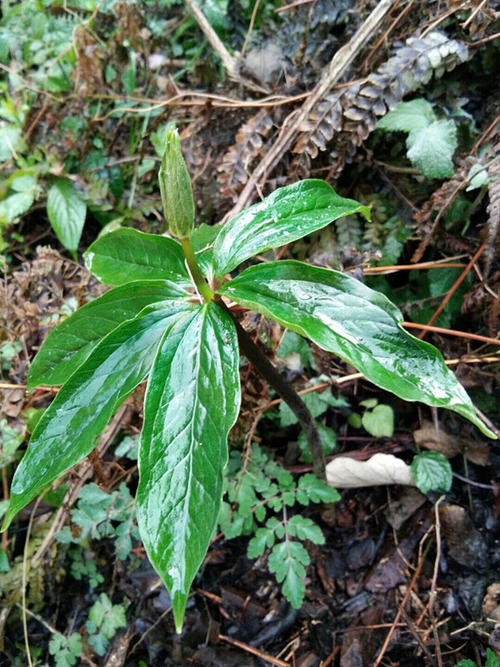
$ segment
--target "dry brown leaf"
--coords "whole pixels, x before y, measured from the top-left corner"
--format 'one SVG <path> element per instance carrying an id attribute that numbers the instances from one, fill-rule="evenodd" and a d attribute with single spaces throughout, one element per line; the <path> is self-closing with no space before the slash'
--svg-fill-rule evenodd
<path id="1" fill-rule="evenodd" d="M 410 466 L 400 459 L 390 454 L 378 453 L 366 461 L 358 461 L 349 457 L 337 457 L 326 466 L 327 483 L 337 488 L 354 488 L 390 484 L 401 484 L 414 486 L 415 484 L 411 475 Z"/>
<path id="2" fill-rule="evenodd" d="M 489 465 L 490 461 L 490 448 L 488 444 L 474 443 L 470 443 L 460 438 L 451 436 L 440 428 L 437 432 L 433 422 L 424 421 L 421 429 L 416 430 L 413 435 L 416 444 L 420 447 L 439 452 L 449 459 L 454 457 L 459 454 L 463 455 L 472 463 L 483 466 Z"/>
<path id="3" fill-rule="evenodd" d="M 446 458 L 450 459 L 458 455 L 461 451 L 458 440 L 449 435 L 442 429 L 436 429 L 432 422 L 424 421 L 422 427 L 413 433 L 415 443 L 419 446 L 443 454 Z"/>
<path id="4" fill-rule="evenodd" d="M 485 617 L 500 622 L 500 583 L 493 583 L 488 587 L 486 595 L 483 600 L 482 610 Z"/>
<path id="5" fill-rule="evenodd" d="M 476 529 L 471 520 L 468 513 L 464 508 L 457 505 L 446 505 L 439 508 L 442 535 L 445 540 L 449 556 L 461 565 L 469 566 L 472 562 L 477 569 L 482 570 L 488 566 L 489 561 L 487 545 L 481 533 Z"/>

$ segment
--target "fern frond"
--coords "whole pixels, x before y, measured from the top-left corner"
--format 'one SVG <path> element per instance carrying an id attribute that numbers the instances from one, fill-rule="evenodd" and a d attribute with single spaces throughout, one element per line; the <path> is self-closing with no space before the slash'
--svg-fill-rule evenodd
<path id="1" fill-rule="evenodd" d="M 219 173 L 218 180 L 221 187 L 221 194 L 223 199 L 230 199 L 235 202 L 239 193 L 247 181 L 250 167 L 254 160 L 262 156 L 265 150 L 265 140 L 273 124 L 272 118 L 266 109 L 263 109 L 253 116 L 240 127 L 237 133 L 234 145 L 230 147 L 223 157 L 222 162 L 218 169 Z"/>
<path id="2" fill-rule="evenodd" d="M 364 81 L 341 91 L 328 93 L 304 124 L 293 152 L 300 156 L 306 153 L 313 159 L 322 151 L 331 150 L 330 154 L 338 174 L 347 160 L 352 157 L 358 148 L 375 128 L 379 118 L 391 110 L 409 93 L 429 82 L 433 75 L 438 77 L 469 59 L 469 52 L 466 45 L 459 41 L 448 38 L 443 32 L 435 31 L 422 38 L 410 37 L 405 44 L 397 47 L 394 55 Z"/>
<path id="3" fill-rule="evenodd" d="M 488 276 L 496 248 L 498 251 L 498 244 L 500 236 L 500 143 L 497 143 L 494 149 L 495 156 L 488 170 L 490 179 L 488 188 L 489 200 L 487 208 L 488 217 L 487 226 L 487 247 L 485 255 L 486 262 L 485 269 L 485 277 Z"/>

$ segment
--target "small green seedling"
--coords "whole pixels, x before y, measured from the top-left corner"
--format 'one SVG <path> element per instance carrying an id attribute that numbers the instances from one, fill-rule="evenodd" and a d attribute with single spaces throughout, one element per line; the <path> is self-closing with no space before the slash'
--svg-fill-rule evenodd
<path id="1" fill-rule="evenodd" d="M 327 182 L 309 179 L 280 189 L 244 211 L 222 228 L 215 228 L 211 243 L 206 229 L 194 230 L 194 208 L 191 184 L 175 129 L 167 134 L 167 146 L 159 176 L 166 219 L 177 240 L 122 228 L 99 238 L 86 253 L 87 268 L 112 290 L 72 314 L 51 333 L 32 364 L 29 377 L 30 390 L 40 385 L 64 386 L 38 423 L 28 449 L 12 480 L 11 499 L 4 525 L 54 481 L 90 453 L 113 414 L 138 385 L 149 376 L 139 457 L 140 482 L 136 499 L 139 530 L 151 562 L 170 591 L 176 627 L 181 630 L 190 587 L 202 563 L 215 530 L 222 497 L 228 433 L 237 419 L 240 403 L 239 346 L 245 339 L 230 312 L 233 303 L 256 311 L 351 363 L 376 385 L 410 401 L 451 409 L 472 421 L 486 436 L 495 437 L 479 418 L 468 396 L 446 365 L 438 350 L 403 331 L 401 312 L 385 297 L 348 275 L 295 261 L 275 261 L 249 266 L 234 277 L 229 274 L 256 255 L 294 241 L 320 229 L 339 218 L 358 213 L 369 216 L 369 210 L 358 202 L 338 196 Z"/>

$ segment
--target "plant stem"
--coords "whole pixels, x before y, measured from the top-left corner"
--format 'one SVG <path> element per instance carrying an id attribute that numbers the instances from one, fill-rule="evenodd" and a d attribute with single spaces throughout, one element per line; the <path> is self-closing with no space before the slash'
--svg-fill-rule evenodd
<path id="1" fill-rule="evenodd" d="M 242 327 L 222 301 L 217 302 L 231 315 L 236 327 L 241 351 L 259 372 L 280 395 L 296 416 L 306 435 L 313 461 L 313 468 L 315 475 L 324 480 L 326 479 L 325 467 L 326 463 L 319 433 L 315 419 L 306 405 L 290 384 L 282 377 L 274 366 Z"/>
<path id="2" fill-rule="evenodd" d="M 197 262 L 193 247 L 189 238 L 183 238 L 181 241 L 182 246 L 186 260 L 192 279 L 199 293 L 206 302 L 212 301 L 214 294 L 204 277 Z"/>

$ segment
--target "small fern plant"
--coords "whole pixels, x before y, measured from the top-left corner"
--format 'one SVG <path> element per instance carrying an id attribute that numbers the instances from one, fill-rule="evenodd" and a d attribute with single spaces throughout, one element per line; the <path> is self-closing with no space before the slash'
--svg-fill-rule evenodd
<path id="1" fill-rule="evenodd" d="M 320 527 L 309 518 L 297 513 L 289 517 L 289 510 L 297 506 L 307 506 L 313 503 L 333 503 L 340 499 L 338 492 L 312 473 L 301 476 L 298 481 L 276 461 L 270 458 L 262 448 L 254 444 L 249 455 L 241 456 L 239 452 L 232 452 L 226 475 L 226 493 L 219 516 L 220 527 L 227 538 L 235 538 L 243 535 L 252 536 L 249 542 L 247 552 L 249 558 L 259 558 L 269 551 L 268 568 L 282 585 L 282 592 L 294 608 L 301 608 L 304 599 L 306 568 L 310 562 L 310 556 L 303 543 L 324 544 L 325 539 Z"/>
<path id="2" fill-rule="evenodd" d="M 254 310 L 348 361 L 376 385 L 405 399 L 454 410 L 474 423 L 487 435 L 495 437 L 480 420 L 467 394 L 446 366 L 438 350 L 403 331 L 401 312 L 385 297 L 350 276 L 295 261 L 276 261 L 251 265 L 233 278 L 230 274 L 254 256 L 298 239 L 342 217 L 358 213 L 369 216 L 369 209 L 357 202 L 338 196 L 327 182 L 309 179 L 281 189 L 237 215 L 207 243 L 208 231 L 194 229 L 195 210 L 191 184 L 176 130 L 167 133 L 165 153 L 159 175 L 163 205 L 170 232 L 177 240 L 123 228 L 100 237 L 85 254 L 88 269 L 112 290 L 81 308 L 52 331 L 32 364 L 28 380 L 30 390 L 40 385 L 63 386 L 37 425 L 28 448 L 12 480 L 10 503 L 3 526 L 7 528 L 17 513 L 69 469 L 91 453 L 110 418 L 136 387 L 148 377 L 139 459 L 140 481 L 136 496 L 138 527 L 150 560 L 170 591 L 177 630 L 181 630 L 190 587 L 203 561 L 216 526 L 223 490 L 223 473 L 227 460 L 227 436 L 238 416 L 240 403 L 239 344 L 251 362 L 258 361 L 230 310 L 233 304 Z M 275 372 L 275 387 L 281 376 Z"/>

